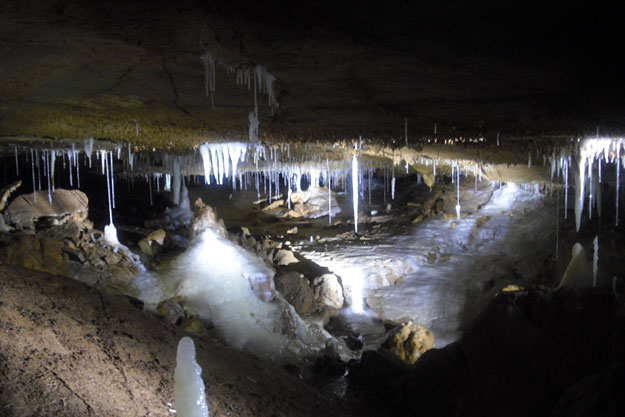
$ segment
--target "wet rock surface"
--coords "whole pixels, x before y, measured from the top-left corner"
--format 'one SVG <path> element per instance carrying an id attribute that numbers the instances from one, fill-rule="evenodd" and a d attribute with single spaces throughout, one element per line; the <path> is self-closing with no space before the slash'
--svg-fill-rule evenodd
<path id="1" fill-rule="evenodd" d="M 614 294 L 597 291 L 533 289 L 499 295 L 494 299 L 472 328 L 459 341 L 441 349 L 429 350 L 410 368 L 398 368 L 397 372 L 384 376 L 385 369 L 392 366 L 393 360 L 383 360 L 379 353 L 364 354 L 362 362 L 354 366 L 355 380 L 368 385 L 386 398 L 394 400 L 399 412 L 433 415 L 494 416 L 509 415 L 522 416 L 545 415 L 584 415 L 592 404 L 599 405 L 600 392 L 605 393 L 605 405 L 599 407 L 599 415 L 617 416 L 624 405 L 622 396 L 611 396 L 612 391 L 622 386 L 622 328 L 625 318 L 617 307 L 622 302 L 622 296 L 615 298 Z M 578 400 L 573 399 L 573 393 L 586 395 Z"/>

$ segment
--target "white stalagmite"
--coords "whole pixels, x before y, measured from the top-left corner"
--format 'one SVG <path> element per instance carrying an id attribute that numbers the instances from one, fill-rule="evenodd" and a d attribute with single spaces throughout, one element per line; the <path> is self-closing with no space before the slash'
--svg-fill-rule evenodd
<path id="1" fill-rule="evenodd" d="M 175 381 L 174 389 L 176 413 L 179 417 L 209 417 L 209 412 L 206 400 L 205 387 L 201 376 L 202 370 L 196 360 L 195 346 L 193 340 L 188 337 L 183 337 L 178 344 L 175 373 L 174 377 Z"/>
<path id="2" fill-rule="evenodd" d="M 598 262 L 598 255 L 599 247 L 598 236 L 595 236 L 593 243 L 594 252 L 593 253 L 593 287 L 597 287 Z"/>
<path id="3" fill-rule="evenodd" d="M 354 216 L 354 227 L 355 233 L 358 233 L 358 174 L 359 172 L 358 167 L 358 163 L 356 155 L 354 154 L 352 162 L 352 196 Z"/>

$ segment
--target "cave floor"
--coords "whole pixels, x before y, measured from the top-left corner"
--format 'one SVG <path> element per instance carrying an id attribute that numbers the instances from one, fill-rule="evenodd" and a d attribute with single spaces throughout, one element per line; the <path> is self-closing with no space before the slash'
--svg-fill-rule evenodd
<path id="1" fill-rule="evenodd" d="M 6 265 L 0 265 L 0 374 L 0 415 L 17 416 L 51 415 L 60 416 L 159 416 L 174 415 L 173 382 L 176 344 L 186 333 L 154 315 L 143 311 L 138 303 L 120 295 L 104 294 L 77 281 Z M 322 391 L 305 383 L 298 368 L 284 369 L 239 352 L 209 337 L 201 339 L 194 336 L 207 390 L 207 397 L 211 416 L 297 416 L 379 415 L 379 410 L 365 408 L 365 404 L 353 396 L 340 404 L 336 396 L 346 393 L 339 380 Z"/>

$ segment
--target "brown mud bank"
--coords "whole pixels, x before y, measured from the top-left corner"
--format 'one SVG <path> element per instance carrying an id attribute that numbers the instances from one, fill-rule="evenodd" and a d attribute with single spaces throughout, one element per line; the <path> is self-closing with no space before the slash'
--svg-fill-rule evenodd
<path id="1" fill-rule="evenodd" d="M 12 266 L 0 265 L 0 416 L 175 416 L 174 385 L 175 353 L 178 341 L 187 334 L 164 320 L 142 310 L 140 302 L 118 295 L 102 293 L 80 282 Z M 195 338 L 198 362 L 202 366 L 211 416 L 320 416 L 345 415 L 345 411 L 323 398 L 320 393 L 286 370 L 236 351 L 209 337 L 202 339 Z"/>

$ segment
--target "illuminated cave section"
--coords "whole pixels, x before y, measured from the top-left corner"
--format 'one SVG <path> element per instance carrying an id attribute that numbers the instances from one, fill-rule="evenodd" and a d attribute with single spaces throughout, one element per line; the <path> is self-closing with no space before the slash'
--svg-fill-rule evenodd
<path id="1" fill-rule="evenodd" d="M 102 241 L 114 250 L 129 251 L 118 238 L 118 200 L 120 184 L 141 184 L 145 199 L 153 207 L 155 198 L 166 192 L 174 206 L 167 208 L 167 219 L 178 227 L 188 227 L 194 216 L 193 205 L 189 199 L 190 187 L 201 181 L 210 190 L 231 192 L 230 198 L 255 196 L 254 204 L 263 213 L 280 213 L 279 225 L 315 225 L 307 236 L 282 236 L 282 241 L 291 240 L 289 248 L 302 257 L 318 264 L 339 278 L 346 301 L 342 311 L 349 315 L 400 321 L 407 316 L 434 329 L 440 344 L 454 341 L 461 326 L 460 311 L 472 302 L 468 296 L 475 283 L 449 278 L 469 270 L 478 278 L 484 274 L 463 253 L 477 241 L 482 254 L 496 258 L 497 246 L 488 246 L 486 233 L 507 238 L 508 230 L 526 230 L 502 213 L 511 211 L 511 203 L 538 210 L 533 203 L 541 196 L 555 193 L 563 220 L 568 219 L 569 177 L 573 174 L 575 227 L 580 232 L 584 208 L 589 219 L 602 216 L 602 185 L 607 180 L 615 187 L 614 225 L 619 226 L 619 197 L 623 139 L 597 138 L 572 141 L 544 152 L 531 151 L 526 164 L 519 164 L 529 179 L 525 185 L 516 185 L 517 179 L 493 162 L 460 158 L 432 157 L 427 148 L 455 150 L 457 141 L 425 144 L 420 152 L 408 146 L 391 149 L 369 144 L 361 139 L 357 143 L 328 146 L 301 144 L 246 142 L 206 142 L 187 154 L 154 153 L 129 145 L 88 139 L 55 148 L 42 146 L 39 142 L 10 144 L 10 156 L 15 162 L 15 176 L 31 183 L 33 201 L 42 189 L 51 203 L 58 188 L 88 188 L 85 179 L 98 173 L 105 178 L 107 214 Z M 270 303 L 253 291 L 255 281 L 273 283 L 277 268 L 249 248 L 244 248 L 209 228 L 188 242 L 185 250 L 160 268 L 147 267 L 133 283 L 142 298 L 153 307 L 168 298 L 184 297 L 187 311 L 213 323 L 224 339 L 233 346 L 272 359 L 315 356 L 333 336 L 313 320 L 303 319 L 279 292 Z M 390 221 L 402 213 L 400 205 L 407 188 L 420 186 L 430 194 L 443 189 L 453 197 L 448 217 L 423 222 L 423 216 L 411 218 L 413 225 L 403 230 L 390 230 L 398 236 L 390 238 L 375 236 L 376 221 Z M 272 104 L 272 77 L 262 68 L 237 71 L 237 81 L 268 95 Z M 599 239 L 593 239 L 592 282 L 596 287 L 599 273 Z M 209 57 L 208 94 L 214 90 L 213 64 Z M 304 207 L 305 198 L 311 198 L 319 215 Z M 481 194 L 488 197 L 475 209 L 470 208 Z M 288 335 L 282 330 L 287 320 L 292 330 Z M 548 173 L 534 181 L 534 171 Z M 423 203 L 408 202 L 407 207 L 422 207 Z M 328 215 L 322 226 L 312 222 Z M 373 251 L 366 247 L 367 239 L 373 239 Z M 559 233 L 559 221 L 549 226 Z M 267 294 L 273 294 L 271 284 L 267 284 Z M 1 217 L 4 230 L 10 230 Z M 519 249 L 511 244 L 510 253 Z"/>

